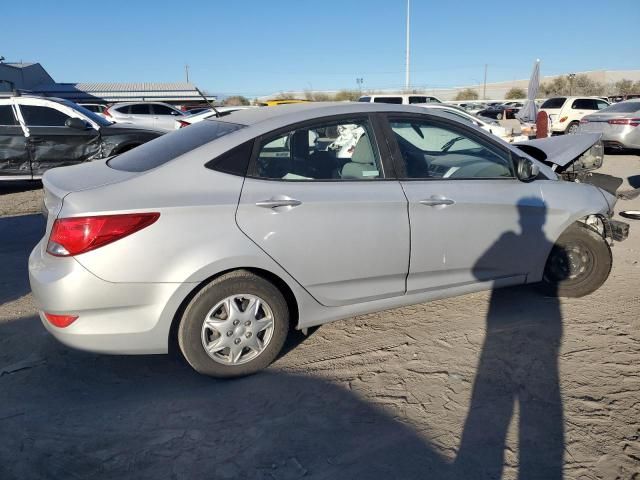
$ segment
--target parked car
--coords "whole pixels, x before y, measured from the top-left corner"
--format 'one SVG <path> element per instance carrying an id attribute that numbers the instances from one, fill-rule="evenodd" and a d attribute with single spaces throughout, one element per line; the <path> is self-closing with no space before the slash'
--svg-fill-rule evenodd
<path id="1" fill-rule="evenodd" d="M 521 109 L 517 108 L 503 105 L 494 105 L 487 108 L 478 112 L 476 116 L 483 117 L 489 119 L 501 120 L 512 119 L 516 119 L 515 114 Z"/>
<path id="2" fill-rule="evenodd" d="M 604 109 L 586 116 L 582 118 L 578 133 L 601 133 L 603 143 L 606 148 L 617 149 L 640 149 L 640 99 L 621 101 Z"/>
<path id="3" fill-rule="evenodd" d="M 111 105 L 103 112 L 106 117 L 111 120 L 118 123 L 128 123 L 164 131 L 169 131 L 174 129 L 174 124 L 176 119 L 181 119 L 186 116 L 185 113 L 170 105 L 165 103 L 155 102 L 122 102 Z"/>
<path id="4" fill-rule="evenodd" d="M 487 108 L 487 105 L 481 102 L 463 102 L 458 105 L 462 108 L 467 112 L 472 115 L 476 115 L 479 112 Z"/>
<path id="5" fill-rule="evenodd" d="M 174 121 L 174 128 L 179 129 L 204 120 L 208 118 L 227 115 L 235 111 L 253 108 L 257 108 L 259 107 L 241 106 L 223 106 L 219 107 L 216 107 L 216 112 L 211 109 L 207 109 L 201 112 L 183 117 Z"/>
<path id="6" fill-rule="evenodd" d="M 48 97 L 8 95 L 0 98 L 0 180 L 22 180 L 39 179 L 46 170 L 55 167 L 77 164 L 122 153 L 159 136 L 162 132 L 133 126 L 113 124 L 102 117 L 78 105 L 66 100 Z"/>
<path id="7" fill-rule="evenodd" d="M 104 111 L 107 107 L 108 106 L 103 104 L 87 103 L 80 103 L 78 105 L 90 111 L 99 115 L 104 116 L 103 113 Z"/>
<path id="8" fill-rule="evenodd" d="M 517 108 L 520 109 L 524 107 L 524 102 L 520 101 L 507 101 L 502 104 L 503 105 L 507 107 Z"/>
<path id="9" fill-rule="evenodd" d="M 525 151 L 475 127 L 435 115 L 421 107 L 349 102 L 295 105 L 239 111 L 227 117 L 205 120 L 110 159 L 49 171 L 42 180 L 48 217 L 44 236 L 29 258 L 30 283 L 46 329 L 64 344 L 93 352 L 137 354 L 164 353 L 175 341 L 189 364 L 203 374 L 226 377 L 250 374 L 268 366 L 279 353 L 292 326 L 301 330 L 342 318 L 502 286 L 539 282 L 552 295 L 581 296 L 594 292 L 607 278 L 612 262 L 608 236 L 620 241 L 627 235 L 626 224 L 610 220 L 616 198 L 588 183 L 563 181 L 557 171 L 596 168 L 603 157 L 591 154 L 600 135 L 561 137 L 527 142 Z"/>
<path id="10" fill-rule="evenodd" d="M 490 120 L 486 121 L 470 114 L 460 108 L 458 108 L 444 104 L 415 104 L 419 106 L 429 109 L 430 112 L 442 115 L 448 118 L 476 126 L 508 142 L 521 141 L 528 140 L 528 137 L 520 135 L 515 135 L 502 126 L 495 120 Z"/>
<path id="11" fill-rule="evenodd" d="M 440 103 L 442 103 L 441 100 L 434 96 L 415 94 L 374 94 L 370 95 L 362 96 L 358 99 L 358 102 L 371 103 L 404 104 Z"/>
<path id="12" fill-rule="evenodd" d="M 610 104 L 601 98 L 593 97 L 580 97 L 574 96 L 566 97 L 565 96 L 548 98 L 542 105 L 540 110 L 546 112 L 549 116 L 551 132 L 559 134 L 563 133 L 572 134 L 577 133 L 581 118 L 595 111 L 606 109 Z"/>

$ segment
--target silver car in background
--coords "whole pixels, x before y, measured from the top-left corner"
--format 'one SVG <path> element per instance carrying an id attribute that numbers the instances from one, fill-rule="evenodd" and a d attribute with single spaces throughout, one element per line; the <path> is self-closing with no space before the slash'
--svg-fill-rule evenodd
<path id="1" fill-rule="evenodd" d="M 588 115 L 581 120 L 580 125 L 579 132 L 584 133 L 601 133 L 604 146 L 611 149 L 640 149 L 640 99 L 633 99 L 614 104 L 593 114 Z"/>
<path id="2" fill-rule="evenodd" d="M 517 148 L 474 126 L 435 115 L 421 107 L 368 103 L 310 103 L 240 111 L 190 125 L 111 159 L 47 171 L 43 180 L 47 216 L 46 233 L 29 258 L 30 283 L 45 327 L 64 344 L 89 351 L 122 354 L 165 353 L 176 343 L 191 367 L 206 375 L 227 377 L 251 374 L 267 366 L 277 357 L 291 328 L 303 330 L 341 318 L 493 288 L 539 281 L 549 295 L 581 296 L 593 292 L 607 279 L 612 263 L 609 238 L 625 239 L 624 224 L 611 220 L 615 197 L 588 183 L 562 180 L 572 171 L 602 164 L 597 135 L 555 138 L 548 153 L 545 141 L 530 141 Z"/>
<path id="3" fill-rule="evenodd" d="M 186 117 L 185 113 L 168 104 L 159 102 L 122 102 L 109 105 L 102 113 L 106 118 L 117 123 L 128 123 L 151 128 L 156 130 L 169 131 L 175 129 L 175 121 Z"/>

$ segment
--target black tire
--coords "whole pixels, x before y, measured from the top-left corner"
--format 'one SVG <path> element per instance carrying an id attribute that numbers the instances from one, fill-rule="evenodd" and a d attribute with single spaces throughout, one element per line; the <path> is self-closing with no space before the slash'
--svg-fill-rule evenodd
<path id="1" fill-rule="evenodd" d="M 188 363 L 199 373 L 213 377 L 224 378 L 244 376 L 258 372 L 272 363 L 282 349 L 289 331 L 289 310 L 286 300 L 278 288 L 263 278 L 245 270 L 237 270 L 216 278 L 195 295 L 185 310 L 178 329 L 178 343 L 181 351 Z M 273 332 L 269 341 L 263 351 L 256 357 L 244 363 L 236 365 L 220 363 L 212 358 L 205 350 L 203 342 L 203 324 L 208 313 L 220 302 L 230 296 L 244 294 L 258 297 L 267 304 L 273 315 Z M 250 352 L 246 347 L 243 351 Z"/>
<path id="2" fill-rule="evenodd" d="M 567 229 L 559 238 L 553 248 L 546 263 L 542 281 L 540 286 L 544 293 L 551 296 L 568 297 L 582 297 L 595 291 L 607 280 L 612 266 L 612 257 L 611 250 L 605 239 L 597 232 L 584 224 L 576 223 Z"/>
<path id="3" fill-rule="evenodd" d="M 574 122 L 576 121 L 572 122 L 568 125 L 566 130 L 566 134 L 570 135 L 572 134 L 576 134 L 579 127 L 579 122 Z"/>

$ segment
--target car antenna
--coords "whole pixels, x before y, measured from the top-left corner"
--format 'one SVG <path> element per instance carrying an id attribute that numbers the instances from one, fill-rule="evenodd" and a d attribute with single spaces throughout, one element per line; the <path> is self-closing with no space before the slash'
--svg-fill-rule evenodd
<path id="1" fill-rule="evenodd" d="M 194 85 L 195 89 L 204 100 L 212 109 L 215 113 L 215 116 L 219 118 L 221 116 L 220 113 L 213 104 L 213 103 L 208 100 L 206 96 L 202 93 L 198 87 Z"/>

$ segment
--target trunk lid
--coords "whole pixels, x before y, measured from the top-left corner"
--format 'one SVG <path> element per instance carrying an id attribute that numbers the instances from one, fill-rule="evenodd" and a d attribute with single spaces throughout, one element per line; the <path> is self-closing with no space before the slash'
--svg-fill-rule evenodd
<path id="1" fill-rule="evenodd" d="M 139 174 L 135 172 L 129 172 L 112 169 L 107 164 L 107 159 L 103 159 L 72 166 L 56 168 L 46 171 L 42 179 L 44 194 L 43 214 L 47 219 L 46 235 L 48 235 L 53 222 L 61 211 L 65 197 L 71 193 L 99 187 L 105 185 L 120 182 Z"/>

